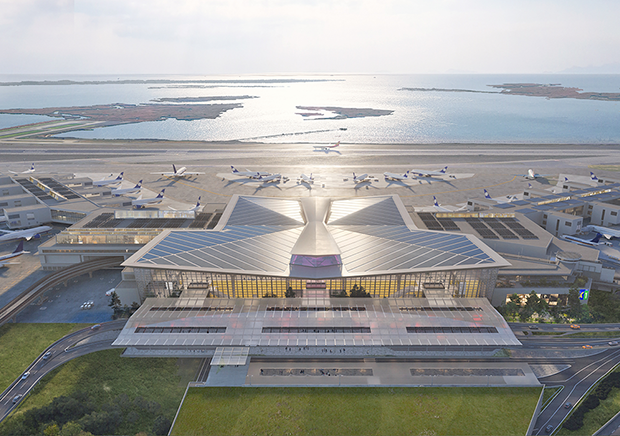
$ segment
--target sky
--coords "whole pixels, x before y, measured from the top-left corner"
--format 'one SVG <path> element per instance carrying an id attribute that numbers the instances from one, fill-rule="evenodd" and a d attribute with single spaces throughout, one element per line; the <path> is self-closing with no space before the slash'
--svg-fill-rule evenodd
<path id="1" fill-rule="evenodd" d="M 613 0 L 428 0 L 22 0 L 0 0 L 0 74 L 28 75 L 33 74 L 247 74 L 330 73 L 392 74 L 437 73 L 620 73 L 620 2 Z"/>

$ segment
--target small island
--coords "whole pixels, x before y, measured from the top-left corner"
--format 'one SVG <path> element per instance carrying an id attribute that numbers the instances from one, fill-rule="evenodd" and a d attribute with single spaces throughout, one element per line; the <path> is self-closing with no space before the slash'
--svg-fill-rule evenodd
<path id="1" fill-rule="evenodd" d="M 367 108 L 350 108 L 321 106 L 323 107 L 315 106 L 296 106 L 296 108 L 300 110 L 311 111 L 310 113 L 296 113 L 306 119 L 323 120 L 345 119 L 350 118 L 378 117 L 379 116 L 391 115 L 394 111 L 392 110 L 387 110 Z M 316 118 L 309 118 L 313 116 L 320 116 L 324 115 L 320 111 L 328 111 L 336 114 L 336 116 Z"/>
<path id="2" fill-rule="evenodd" d="M 56 118 L 101 121 L 103 126 L 111 126 L 115 125 L 172 119 L 187 121 L 206 119 L 215 119 L 228 110 L 244 107 L 239 103 L 205 104 L 143 104 L 139 105 L 119 103 L 100 105 L 68 107 L 37 108 L 31 109 L 1 109 L 0 114 L 12 114 L 43 115 Z"/>
<path id="3" fill-rule="evenodd" d="M 243 95 L 241 96 L 214 96 L 192 97 L 170 97 L 153 99 L 150 101 L 157 102 L 182 103 L 198 103 L 214 101 L 231 100 L 249 99 L 260 98 L 256 96 Z"/>

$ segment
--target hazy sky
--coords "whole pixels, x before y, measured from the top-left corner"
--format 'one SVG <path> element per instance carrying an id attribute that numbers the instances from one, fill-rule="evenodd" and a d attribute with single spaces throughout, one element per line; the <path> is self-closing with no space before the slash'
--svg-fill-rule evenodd
<path id="1" fill-rule="evenodd" d="M 577 71 L 620 72 L 620 0 L 518 0 L 513 1 L 489 0 L 196 0 L 0 0 L 0 74 L 127 74 L 136 73 L 173 74 L 196 74 L 309 73 L 433 73 L 460 72 L 493 73 L 533 73 Z"/>

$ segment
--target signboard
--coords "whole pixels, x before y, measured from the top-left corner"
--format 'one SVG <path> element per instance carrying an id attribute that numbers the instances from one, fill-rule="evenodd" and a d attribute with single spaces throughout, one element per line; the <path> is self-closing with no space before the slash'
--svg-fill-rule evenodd
<path id="1" fill-rule="evenodd" d="M 589 289 L 580 289 L 579 292 L 579 299 L 583 302 L 587 302 L 587 301 L 589 297 Z"/>

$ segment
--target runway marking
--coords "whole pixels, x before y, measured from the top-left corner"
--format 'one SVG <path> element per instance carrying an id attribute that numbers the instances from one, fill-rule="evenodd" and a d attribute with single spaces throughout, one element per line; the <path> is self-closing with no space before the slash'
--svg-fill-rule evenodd
<path id="1" fill-rule="evenodd" d="M 495 184 L 479 187 L 463 189 L 446 191 L 436 192 L 426 194 L 406 195 L 398 195 L 401 197 L 421 197 L 433 195 L 437 195 L 447 193 L 462 192 L 489 188 L 494 187 L 513 182 L 519 176 L 515 176 L 510 180 L 506 181 Z"/>

